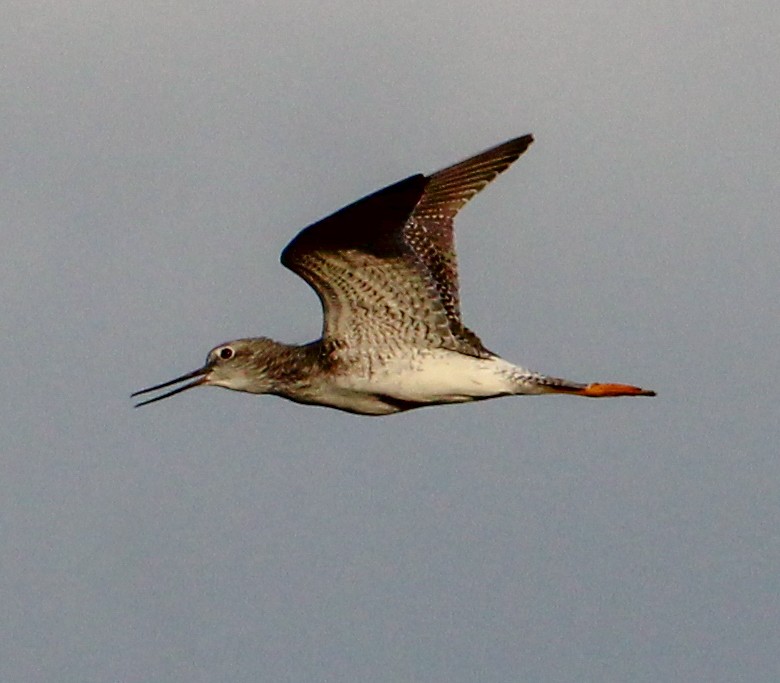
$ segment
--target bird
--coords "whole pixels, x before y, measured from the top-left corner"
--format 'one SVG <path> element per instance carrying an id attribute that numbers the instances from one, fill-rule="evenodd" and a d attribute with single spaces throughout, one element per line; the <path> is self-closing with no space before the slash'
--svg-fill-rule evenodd
<path id="1" fill-rule="evenodd" d="M 284 344 L 262 336 L 225 342 L 210 350 L 202 367 L 169 381 L 134 392 L 132 398 L 178 385 L 172 390 L 136 403 L 138 408 L 199 386 L 214 386 L 255 394 L 273 394 L 301 404 L 325 406 L 354 414 L 384 416 L 427 406 L 478 401 L 502 396 L 560 394 L 587 397 L 654 396 L 656 392 L 631 385 L 612 383 L 580 383 L 539 373 L 507 361 L 485 347 L 479 337 L 462 323 L 453 224 L 457 213 L 479 192 L 528 149 L 534 138 L 530 133 L 510 140 L 427 176 L 417 173 L 366 196 L 300 231 L 282 252 L 281 263 L 308 283 L 318 295 L 324 312 L 321 339 L 302 345 Z"/>

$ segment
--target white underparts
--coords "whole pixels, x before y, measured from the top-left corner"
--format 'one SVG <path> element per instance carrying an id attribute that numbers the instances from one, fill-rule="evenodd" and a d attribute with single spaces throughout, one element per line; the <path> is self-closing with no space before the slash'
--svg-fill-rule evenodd
<path id="1" fill-rule="evenodd" d="M 387 414 L 422 405 L 465 402 L 507 395 L 545 393 L 541 376 L 494 356 L 486 358 L 478 358 L 442 349 L 416 351 L 413 355 L 397 359 L 385 359 L 375 364 L 368 364 L 365 372 L 336 373 L 322 376 L 322 380 L 297 391 L 283 394 L 298 402 L 326 405 L 351 412 L 380 415 Z"/>

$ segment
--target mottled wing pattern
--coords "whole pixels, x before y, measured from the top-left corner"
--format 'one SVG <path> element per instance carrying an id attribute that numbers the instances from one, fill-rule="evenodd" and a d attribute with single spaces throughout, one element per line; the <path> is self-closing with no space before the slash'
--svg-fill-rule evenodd
<path id="1" fill-rule="evenodd" d="M 444 347 L 477 356 L 489 354 L 476 335 L 461 324 L 456 259 L 453 237 L 453 221 L 456 214 L 471 198 L 522 154 L 533 140 L 529 135 L 507 142 L 429 176 L 415 175 L 369 195 L 302 230 L 282 252 L 282 263 L 309 283 L 317 293 L 324 308 L 323 339 L 360 353 L 366 349 L 389 349 L 400 346 Z"/>
<path id="2" fill-rule="evenodd" d="M 477 336 L 462 324 L 460 311 L 456 254 L 454 244 L 453 223 L 456 215 L 462 207 L 500 173 L 507 169 L 533 142 L 532 135 L 526 135 L 504 143 L 454 165 L 430 175 L 423 194 L 404 228 L 404 238 L 424 265 L 430 274 L 448 318 L 451 331 L 462 351 L 475 355 L 483 355 L 486 351 Z"/>
<path id="3" fill-rule="evenodd" d="M 424 265 L 403 238 L 403 229 L 430 180 L 422 175 L 415 175 L 372 194 L 344 208 L 301 231 L 282 252 L 282 263 L 309 283 L 317 293 L 323 306 L 323 339 L 357 354 L 373 349 L 390 351 L 393 347 L 414 345 L 420 347 L 454 346 L 447 313 L 440 299 L 437 288 Z"/>

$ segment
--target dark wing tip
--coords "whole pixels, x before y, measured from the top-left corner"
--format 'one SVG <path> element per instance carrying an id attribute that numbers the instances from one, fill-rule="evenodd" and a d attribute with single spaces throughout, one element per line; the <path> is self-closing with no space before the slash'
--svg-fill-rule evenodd
<path id="1" fill-rule="evenodd" d="M 495 166 L 496 173 L 500 173 L 520 157 L 529 147 L 534 142 L 534 138 L 532 134 L 528 134 L 514 138 L 487 150 L 476 157 L 475 160 L 484 160 L 483 163 L 492 162 Z"/>
<path id="2" fill-rule="evenodd" d="M 526 134 L 521 136 L 511 139 L 487 149 L 473 157 L 474 160 L 485 160 L 490 159 L 496 161 L 500 159 L 506 160 L 507 164 L 510 164 L 526 151 L 530 145 L 534 142 L 534 138 L 532 134 Z"/>
<path id="3" fill-rule="evenodd" d="M 526 134 L 510 140 L 505 143 L 506 145 L 510 145 L 516 149 L 521 153 L 525 151 L 534 141 L 534 137 L 533 134 Z"/>
<path id="4" fill-rule="evenodd" d="M 421 199 L 428 204 L 451 203 L 455 212 L 475 193 L 518 158 L 534 140 L 532 133 L 508 140 L 469 159 L 430 176 L 414 175 L 374 192 L 303 229 L 285 248 L 280 256 L 282 264 L 294 270 L 297 255 L 314 251 L 337 251 L 343 249 L 357 249 L 373 253 L 378 256 L 386 255 L 394 249 L 394 239 Z M 432 180 L 435 186 L 427 187 Z"/>
<path id="5" fill-rule="evenodd" d="M 462 161 L 433 173 L 429 177 L 430 181 L 416 214 L 423 216 L 427 215 L 440 216 L 452 220 L 457 212 L 475 195 L 520 157 L 535 139 L 530 133 L 492 147 Z"/>

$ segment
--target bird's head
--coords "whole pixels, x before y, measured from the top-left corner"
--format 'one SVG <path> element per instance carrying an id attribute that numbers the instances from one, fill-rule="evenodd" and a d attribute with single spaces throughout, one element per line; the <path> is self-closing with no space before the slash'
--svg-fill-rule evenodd
<path id="1" fill-rule="evenodd" d="M 269 363 L 280 344 L 266 338 L 252 338 L 232 341 L 221 344 L 210 350 L 202 367 L 174 379 L 133 393 L 133 397 L 188 382 L 160 395 L 137 403 L 136 407 L 149 404 L 202 385 L 218 386 L 234 390 L 261 394 L 270 392 L 273 386 L 268 373 Z"/>

